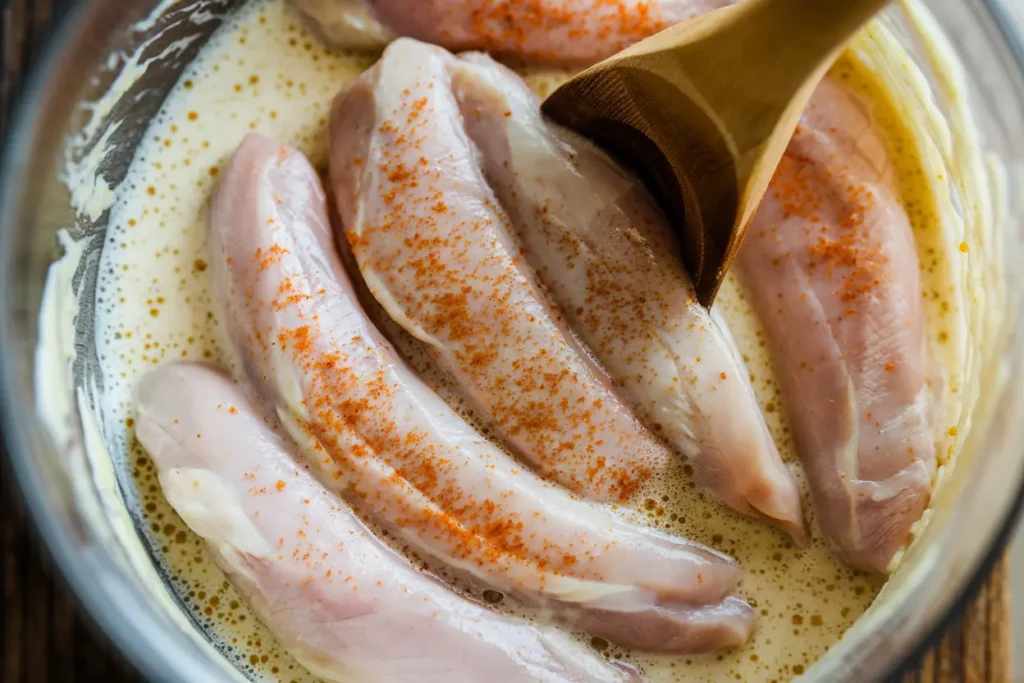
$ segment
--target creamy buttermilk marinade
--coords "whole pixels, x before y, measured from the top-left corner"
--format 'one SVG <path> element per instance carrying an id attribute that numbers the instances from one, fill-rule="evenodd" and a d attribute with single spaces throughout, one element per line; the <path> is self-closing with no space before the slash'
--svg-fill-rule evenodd
<path id="1" fill-rule="evenodd" d="M 283 0 L 261 0 L 249 3 L 219 31 L 175 87 L 139 149 L 128 178 L 117 190 L 103 257 L 95 333 L 105 381 L 101 410 L 112 456 L 130 462 L 138 509 L 149 544 L 158 551 L 176 592 L 198 622 L 241 668 L 257 677 L 288 681 L 310 678 L 276 644 L 209 558 L 200 539 L 188 530 L 163 499 L 152 463 L 133 438 L 132 390 L 141 374 L 158 364 L 175 360 L 203 360 L 233 367 L 214 304 L 206 241 L 207 206 L 219 172 L 245 133 L 255 130 L 299 147 L 321 170 L 327 166 L 327 110 L 336 91 L 373 63 L 373 57 L 323 49 Z M 650 680 L 786 680 L 804 672 L 870 606 L 882 582 L 856 573 L 835 560 L 818 536 L 807 549 L 796 548 L 784 535 L 762 523 L 748 520 L 713 502 L 695 486 L 682 463 L 672 473 L 650 483 L 623 515 L 712 546 L 736 558 L 745 570 L 739 593 L 759 612 L 758 632 L 741 650 L 701 656 L 655 657 L 623 651 L 601 640 L 579 636 L 598 652 L 635 663 Z M 867 98 L 890 148 L 921 260 L 929 339 L 937 359 L 950 368 L 962 365 L 963 315 L 958 275 L 970 246 L 950 240 L 933 199 L 933 174 L 917 152 L 919 147 L 898 114 L 898 106 L 854 52 L 841 60 L 833 74 Z M 717 301 L 743 353 L 760 405 L 786 462 L 797 461 L 764 336 L 740 285 L 730 278 Z M 434 369 L 416 343 L 382 321 L 399 348 L 443 397 L 473 419 L 445 376 Z M 954 406 L 943 425 L 943 463 L 956 438 L 959 412 Z M 543 95 L 563 77 L 561 73 L 527 73 L 530 84 Z M 964 380 L 956 371 L 944 377 L 943 393 L 955 407 Z M 499 609 L 511 609 L 498 593 L 477 596 Z M 799 474 L 805 513 L 813 519 L 805 484 Z"/>

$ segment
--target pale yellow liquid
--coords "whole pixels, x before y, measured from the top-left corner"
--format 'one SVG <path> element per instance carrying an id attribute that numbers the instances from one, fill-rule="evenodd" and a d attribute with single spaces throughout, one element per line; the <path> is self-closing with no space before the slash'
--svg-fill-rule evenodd
<path id="1" fill-rule="evenodd" d="M 151 462 L 132 437 L 131 389 L 140 374 L 160 363 L 178 360 L 214 360 L 231 367 L 212 300 L 205 239 L 207 207 L 219 171 L 245 133 L 255 130 L 301 148 L 320 169 L 326 166 L 327 112 L 334 93 L 373 62 L 374 57 L 329 51 L 319 44 L 283 0 L 258 0 L 250 3 L 216 35 L 175 88 L 140 148 L 129 177 L 119 188 L 105 250 L 97 313 L 97 341 L 104 370 L 103 416 L 107 433 L 122 435 L 109 448 L 131 464 L 137 488 L 137 511 L 147 523 L 149 542 L 162 559 L 175 591 L 184 598 L 194 617 L 238 665 L 257 677 L 286 681 L 312 678 L 284 653 L 211 561 L 200 539 L 187 530 L 162 497 Z M 797 549 L 779 532 L 743 518 L 713 502 L 693 486 L 681 469 L 674 475 L 652 483 L 626 515 L 714 547 L 735 557 L 746 570 L 739 592 L 759 611 L 758 632 L 743 649 L 714 655 L 654 658 L 620 650 L 580 635 L 602 653 L 634 662 L 651 681 L 789 680 L 818 659 L 868 607 L 881 587 L 880 581 L 854 573 L 832 558 L 818 534 L 809 548 Z M 901 188 L 910 201 L 910 213 L 922 252 L 925 292 L 949 292 L 938 263 L 947 253 L 933 229 L 934 219 L 912 147 L 902 144 L 907 134 L 884 101 L 884 95 L 847 60 L 838 67 L 856 88 L 878 100 L 876 114 L 894 149 L 899 149 Z M 757 395 L 784 459 L 795 463 L 793 446 L 763 334 L 737 283 L 729 280 L 717 300 L 746 359 Z M 396 344 L 447 399 L 463 410 L 456 395 L 407 337 L 396 335 Z M 938 294 L 928 303 L 929 329 L 939 338 L 949 307 Z M 532 73 L 527 80 L 543 94 L 564 75 Z M 806 514 L 813 518 L 803 476 L 798 471 Z"/>

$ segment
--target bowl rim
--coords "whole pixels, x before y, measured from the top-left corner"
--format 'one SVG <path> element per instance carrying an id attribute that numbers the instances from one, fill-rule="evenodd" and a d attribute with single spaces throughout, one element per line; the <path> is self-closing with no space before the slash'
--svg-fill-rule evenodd
<path id="1" fill-rule="evenodd" d="M 87 619 L 99 628 L 93 630 L 114 647 L 121 660 L 150 681 L 175 683 L 186 651 L 181 642 L 161 644 L 160 648 L 149 634 L 166 632 L 167 622 L 155 618 L 147 608 L 136 611 L 112 608 L 110 588 L 102 585 L 90 572 L 80 572 L 82 559 L 63 530 L 57 509 L 46 503 L 45 486 L 34 460 L 31 433 L 46 433 L 34 415 L 34 408 L 16 401 L 22 390 L 17 384 L 13 353 L 0 353 L 0 433 L 4 441 L 2 467 L 12 494 L 21 499 L 24 519 L 57 570 L 58 581 L 68 588 Z M 34 140 L 39 139 L 43 108 L 43 84 L 55 81 L 65 46 L 82 20 L 90 3 L 71 2 L 64 12 L 55 11 L 52 25 L 10 106 L 10 115 L 0 151 L 0 348 L 12 348 L 17 342 L 17 333 L 12 324 L 13 314 L 11 279 L 12 239 L 17 229 L 24 179 L 17 171 L 26 164 Z M 954 627 L 989 577 L 1019 522 L 1024 505 L 1024 484 L 1022 480 L 988 551 L 962 586 L 948 611 L 920 638 L 918 644 L 896 661 L 882 680 L 892 680 L 916 666 L 950 628 Z M 1024 75 L 1024 30 L 1000 0 L 983 0 L 982 4 L 992 18 L 1019 69 Z M 134 586 L 120 585 L 121 596 L 143 606 Z"/>
<path id="2" fill-rule="evenodd" d="M 55 507 L 46 503 L 45 483 L 33 457 L 33 434 L 49 438 L 35 414 L 35 405 L 27 406 L 18 401 L 24 390 L 18 385 L 14 353 L 0 353 L 0 435 L 3 439 L 3 472 L 13 474 L 10 493 L 20 499 L 25 522 L 57 571 L 55 576 L 70 592 L 97 636 L 114 646 L 115 655 L 150 682 L 177 683 L 195 660 L 183 637 L 158 643 L 149 634 L 168 634 L 168 623 L 146 607 L 146 600 L 136 586 L 125 582 L 115 586 L 98 581 L 94 572 L 82 571 L 83 561 L 98 568 L 97 558 L 85 558 L 77 553 Z M 16 348 L 18 336 L 13 324 L 15 307 L 11 282 L 12 239 L 17 230 L 22 206 L 24 175 L 18 172 L 27 166 L 33 143 L 40 137 L 44 110 L 43 85 L 56 80 L 60 65 L 68 59 L 63 46 L 70 45 L 93 3 L 59 1 L 54 7 L 52 23 L 10 106 L 10 115 L 0 150 L 0 339 L 4 349 Z"/>

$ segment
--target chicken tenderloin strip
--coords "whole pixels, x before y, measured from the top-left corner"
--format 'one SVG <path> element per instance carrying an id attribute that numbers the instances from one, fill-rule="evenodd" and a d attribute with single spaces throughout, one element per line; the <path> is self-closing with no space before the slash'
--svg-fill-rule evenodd
<path id="1" fill-rule="evenodd" d="M 482 152 L 481 161 L 491 186 L 511 217 L 527 259 L 567 317 L 571 325 L 650 424 L 693 463 L 697 481 L 719 499 L 744 514 L 762 517 L 802 540 L 805 534 L 796 483 L 781 459 L 756 400 L 746 368 L 726 329 L 697 301 L 669 227 L 647 191 L 598 149 L 574 134 L 542 120 L 539 100 L 516 74 L 480 53 L 463 55 L 452 67 L 454 88 L 469 135 Z"/>
<path id="2" fill-rule="evenodd" d="M 553 629 L 498 615 L 457 595 L 382 544 L 351 512 L 289 455 L 289 445 L 267 427 L 240 388 L 216 372 L 203 366 L 170 364 L 149 372 L 137 387 L 138 406 L 137 435 L 157 466 L 159 481 L 168 500 L 190 528 L 205 539 L 216 561 L 283 645 L 302 664 L 325 681 L 445 682 L 487 679 L 511 683 L 625 682 L 639 680 L 633 673 L 611 665 Z"/>
<path id="3" fill-rule="evenodd" d="M 260 394 L 273 405 L 308 457 L 324 471 L 330 487 L 350 499 L 402 542 L 489 587 L 548 610 L 567 623 L 628 646 L 661 651 L 698 651 L 738 645 L 750 635 L 754 613 L 745 602 L 731 596 L 740 574 L 729 558 L 696 544 L 622 522 L 605 508 L 579 500 L 534 475 L 479 435 L 405 365 L 362 310 L 333 245 L 324 192 L 314 169 L 299 152 L 253 134 L 246 136 L 223 173 L 211 211 L 211 258 L 228 325 L 248 376 Z"/>
<path id="4" fill-rule="evenodd" d="M 818 86 L 749 230 L 737 260 L 770 338 L 798 449 L 809 478 L 821 527 L 839 554 L 855 567 L 883 573 L 928 504 L 936 461 L 932 413 L 934 398 L 929 383 L 918 257 L 909 221 L 892 185 L 892 164 L 866 105 L 837 81 L 827 78 Z"/>
<path id="5" fill-rule="evenodd" d="M 680 21 L 735 3 L 737 0 L 293 0 L 293 4 L 310 19 L 328 41 L 345 48 L 355 48 L 370 44 L 381 47 L 394 37 L 405 36 L 436 44 L 451 50 L 482 50 L 531 62 L 561 64 L 587 65 L 605 58 Z"/>
<path id="6" fill-rule="evenodd" d="M 449 370 L 483 415 L 493 422 L 512 450 L 544 476 L 587 498 L 625 503 L 652 475 L 668 467 L 672 454 L 647 431 L 613 390 L 606 376 L 577 342 L 534 279 L 509 232 L 508 220 L 482 175 L 476 149 L 466 136 L 458 106 L 450 89 L 448 66 L 455 58 L 444 50 L 403 38 L 390 45 L 378 63 L 337 96 L 331 116 L 331 177 L 345 236 L 371 293 L 406 331 L 427 344 L 433 355 Z"/>

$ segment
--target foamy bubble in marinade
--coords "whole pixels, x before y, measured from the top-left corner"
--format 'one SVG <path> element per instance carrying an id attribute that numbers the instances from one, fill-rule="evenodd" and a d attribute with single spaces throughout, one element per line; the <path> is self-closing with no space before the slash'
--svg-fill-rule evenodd
<path id="1" fill-rule="evenodd" d="M 113 211 L 103 259 L 97 316 L 97 342 L 104 374 L 103 412 L 108 432 L 122 435 L 110 450 L 131 463 L 147 539 L 173 578 L 173 588 L 215 641 L 252 676 L 284 681 L 313 680 L 281 650 L 206 554 L 202 541 L 187 529 L 162 497 L 152 463 L 134 440 L 131 389 L 141 374 L 160 363 L 178 360 L 214 361 L 232 367 L 213 302 L 205 238 L 208 201 L 220 170 L 246 132 L 257 131 L 300 148 L 320 170 L 326 167 L 328 109 L 337 90 L 373 63 L 373 57 L 329 51 L 319 44 L 283 0 L 252 1 L 221 28 L 178 83 L 145 137 Z M 831 557 L 820 535 L 807 549 L 796 549 L 786 536 L 762 523 L 741 518 L 697 489 L 682 461 L 672 473 L 651 482 L 624 516 L 707 544 L 736 558 L 746 570 L 739 591 L 759 612 L 759 628 L 749 644 L 740 650 L 704 656 L 650 657 L 621 650 L 601 640 L 579 636 L 606 656 L 632 661 L 653 681 L 783 681 L 799 674 L 826 651 L 870 604 L 882 584 L 848 569 Z M 740 285 L 730 277 L 717 299 L 748 365 L 755 392 L 785 461 L 795 461 L 793 442 L 771 366 L 766 340 Z M 475 420 L 443 373 L 434 368 L 417 343 L 391 325 L 385 331 L 425 378 L 459 411 Z M 907 135 L 884 106 L 878 109 L 891 145 Z M 543 95 L 565 74 L 533 73 L 527 79 Z M 912 192 L 916 166 L 906 153 L 899 169 L 904 193 Z M 911 214 L 917 236 L 926 242 L 929 216 Z M 812 516 L 805 479 L 798 473 L 805 513 Z M 946 291 L 925 268 L 924 281 L 929 291 Z M 488 592 L 480 597 L 493 604 L 509 607 L 499 594 Z M 855 73 L 851 63 L 839 67 Z"/>

